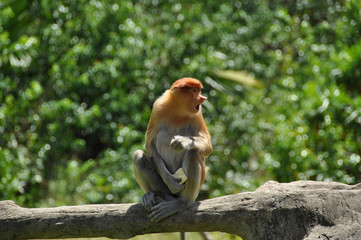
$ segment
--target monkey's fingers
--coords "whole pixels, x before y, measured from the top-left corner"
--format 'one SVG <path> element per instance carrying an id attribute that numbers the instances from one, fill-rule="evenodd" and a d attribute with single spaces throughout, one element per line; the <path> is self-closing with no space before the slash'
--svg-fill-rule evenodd
<path id="1" fill-rule="evenodd" d="M 153 207 L 152 206 L 151 212 L 149 216 L 151 221 L 154 222 L 158 222 L 163 219 L 179 211 L 180 211 L 180 209 L 177 205 L 179 201 L 175 200 L 174 201 L 170 201 L 162 202 L 157 205 Z"/>
<path id="2" fill-rule="evenodd" d="M 172 194 L 175 194 L 181 191 L 185 188 L 185 185 L 184 184 L 180 184 L 181 180 L 181 178 L 173 176 L 174 180 L 171 183 L 167 184 L 168 187 Z"/>
<path id="3" fill-rule="evenodd" d="M 142 196 L 142 204 L 146 211 L 150 212 L 152 207 L 156 205 L 155 196 L 156 195 L 152 192 L 148 192 Z"/>
<path id="4" fill-rule="evenodd" d="M 182 143 L 179 141 L 175 139 L 176 140 L 172 140 L 170 144 L 171 147 L 176 150 L 179 151 L 184 149 Z"/>

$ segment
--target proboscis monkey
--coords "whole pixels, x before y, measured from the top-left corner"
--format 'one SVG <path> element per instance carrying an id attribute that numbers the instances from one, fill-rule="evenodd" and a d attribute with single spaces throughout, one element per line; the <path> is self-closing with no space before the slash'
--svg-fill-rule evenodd
<path id="1" fill-rule="evenodd" d="M 202 114 L 201 105 L 207 98 L 201 95 L 202 83 L 196 79 L 190 78 L 182 78 L 173 83 L 170 89 L 164 92 L 162 96 L 155 101 L 146 134 L 146 146 L 147 154 L 140 150 L 136 151 L 133 156 L 134 170 L 137 181 L 145 193 L 142 198 L 142 203 L 145 209 L 150 212 L 150 217 L 151 221 L 156 222 L 168 216 L 181 211 L 192 205 L 199 193 L 200 187 L 204 180 L 207 170 L 205 163 L 205 159 L 212 151 L 211 139 Z M 187 180 L 181 185 L 181 178 L 174 175 L 181 167 L 184 172 Z"/>

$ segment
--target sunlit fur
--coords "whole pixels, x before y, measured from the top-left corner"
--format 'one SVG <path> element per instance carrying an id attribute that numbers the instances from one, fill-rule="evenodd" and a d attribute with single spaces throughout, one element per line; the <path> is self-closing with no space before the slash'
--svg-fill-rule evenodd
<path id="1" fill-rule="evenodd" d="M 212 149 L 210 136 L 202 114 L 201 104 L 207 99 L 201 95 L 202 84 L 198 80 L 191 78 L 184 78 L 177 81 L 155 101 L 146 134 L 146 146 L 147 154 L 138 149 L 133 155 L 134 170 L 137 181 L 145 193 L 142 198 L 142 203 L 145 209 L 150 212 L 150 217 L 151 221 L 156 222 L 168 216 L 183 210 L 191 205 L 195 200 L 199 193 L 200 187 L 205 178 L 207 170 L 205 163 L 205 159 L 211 153 Z M 187 177 L 187 181 L 183 184 L 179 184 L 180 179 L 172 175 L 180 168 L 183 169 Z"/>
<path id="2" fill-rule="evenodd" d="M 146 134 L 146 150 L 150 156 L 150 144 L 158 132 L 160 126 L 163 122 L 175 129 L 179 128 L 188 124 L 192 124 L 199 135 L 207 139 L 208 144 L 205 144 L 204 149 L 202 149 L 201 154 L 205 159 L 212 151 L 212 147 L 210 143 L 210 136 L 202 114 L 201 105 L 198 112 L 194 114 L 188 112 L 184 109 L 186 104 L 189 104 L 189 96 L 181 88 L 197 88 L 202 89 L 203 87 L 199 80 L 192 78 L 182 78 L 173 83 L 170 89 L 164 92 L 162 96 L 157 99 L 154 104 L 152 114 L 148 126 Z M 202 167 L 203 165 L 201 176 L 201 184 L 203 183 L 207 169 L 204 163 L 202 161 Z"/>
<path id="3" fill-rule="evenodd" d="M 198 80 L 193 78 L 183 78 L 174 82 L 171 87 L 170 90 L 174 90 L 176 88 L 188 87 L 191 88 L 197 88 L 202 89 L 203 87 L 202 83 Z"/>

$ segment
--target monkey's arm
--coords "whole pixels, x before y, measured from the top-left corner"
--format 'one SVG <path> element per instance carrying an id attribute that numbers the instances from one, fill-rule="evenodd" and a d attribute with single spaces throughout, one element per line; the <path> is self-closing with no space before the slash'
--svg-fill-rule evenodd
<path id="1" fill-rule="evenodd" d="M 165 164 L 164 161 L 161 156 L 158 152 L 155 146 L 155 142 L 151 142 L 151 151 L 150 153 L 152 157 L 152 160 L 158 174 L 159 174 L 163 181 L 171 192 L 173 194 L 175 194 L 183 190 L 185 186 L 183 185 L 185 184 L 179 184 L 181 180 L 180 178 L 176 177 L 170 173 Z"/>
<path id="2" fill-rule="evenodd" d="M 211 142 L 209 135 L 206 134 L 201 132 L 198 136 L 183 136 L 177 135 L 173 137 L 170 143 L 170 146 L 176 150 L 191 150 L 196 149 L 200 152 L 203 157 L 207 157 L 212 151 L 212 147 Z"/>

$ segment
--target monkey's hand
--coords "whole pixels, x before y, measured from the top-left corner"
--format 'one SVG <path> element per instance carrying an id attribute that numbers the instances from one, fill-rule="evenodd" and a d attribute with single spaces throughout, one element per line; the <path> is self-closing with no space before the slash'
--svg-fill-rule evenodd
<path id="1" fill-rule="evenodd" d="M 184 184 L 180 184 L 181 180 L 181 178 L 171 175 L 169 175 L 169 176 L 165 182 L 172 194 L 175 194 L 181 191 L 185 188 L 185 186 Z"/>
<path id="2" fill-rule="evenodd" d="M 194 138 L 192 137 L 186 137 L 178 135 L 177 135 L 173 137 L 170 143 L 170 146 L 174 149 L 178 151 L 183 150 L 190 150 L 194 148 Z"/>

